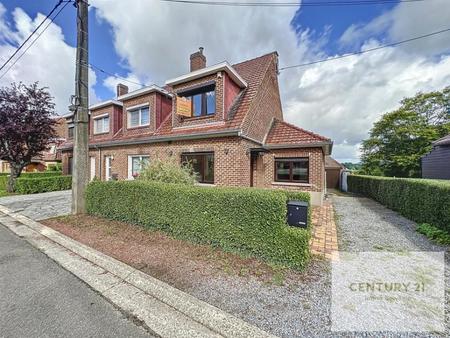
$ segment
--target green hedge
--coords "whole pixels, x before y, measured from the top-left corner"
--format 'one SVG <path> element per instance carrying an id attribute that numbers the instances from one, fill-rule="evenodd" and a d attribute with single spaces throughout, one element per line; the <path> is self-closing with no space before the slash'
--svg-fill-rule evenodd
<path id="1" fill-rule="evenodd" d="M 19 180 L 26 178 L 28 179 L 33 178 L 41 178 L 48 177 L 61 176 L 63 172 L 59 171 L 45 171 L 41 172 L 22 172 L 19 178 Z M 5 190 L 7 184 L 9 173 L 0 173 L 0 190 Z"/>
<path id="2" fill-rule="evenodd" d="M 128 181 L 115 181 L 103 182 L 97 181 L 89 184 L 86 197 L 87 209 L 90 214 L 158 229 L 177 237 L 197 243 L 206 243 L 224 250 L 261 258 L 269 262 L 301 269 L 305 267 L 309 258 L 309 249 L 310 229 L 293 228 L 286 225 L 286 203 L 288 199 L 298 199 L 309 202 L 309 194 L 246 188 L 221 188 L 190 186 L 150 182 Z"/>
<path id="3" fill-rule="evenodd" d="M 20 177 L 16 182 L 15 192 L 19 194 L 29 194 L 47 192 L 54 191 L 67 190 L 71 189 L 72 180 L 72 176 L 50 176 L 52 177 L 24 178 Z"/>
<path id="4" fill-rule="evenodd" d="M 354 175 L 348 176 L 348 188 L 350 192 L 361 194 L 370 197 L 391 209 L 399 212 L 406 217 L 418 223 L 429 223 L 445 231 L 450 233 L 450 182 L 446 181 L 419 179 L 400 178 L 369 176 Z"/>

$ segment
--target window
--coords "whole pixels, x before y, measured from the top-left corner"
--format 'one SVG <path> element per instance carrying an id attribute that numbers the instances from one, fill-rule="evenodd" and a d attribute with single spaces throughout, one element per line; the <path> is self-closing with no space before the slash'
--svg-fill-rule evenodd
<path id="1" fill-rule="evenodd" d="M 72 175 L 73 171 L 73 157 L 69 157 L 68 160 L 68 167 L 67 171 L 68 170 L 67 174 L 70 175 Z"/>
<path id="2" fill-rule="evenodd" d="M 107 133 L 109 132 L 109 117 L 107 114 L 106 116 L 98 117 L 99 118 L 94 118 L 94 134 Z"/>
<path id="3" fill-rule="evenodd" d="M 132 179 L 137 175 L 139 174 L 143 167 L 145 167 L 149 162 L 149 156 L 135 155 L 130 155 L 132 156 L 128 156 L 128 179 Z"/>
<path id="4" fill-rule="evenodd" d="M 128 113 L 128 124 L 129 128 L 139 127 L 143 126 L 147 126 L 150 124 L 150 120 L 149 107 L 147 106 L 131 110 Z"/>
<path id="5" fill-rule="evenodd" d="M 309 183 L 309 158 L 294 158 L 290 159 L 288 158 L 286 159 L 275 159 L 275 181 L 284 182 L 305 183 Z"/>
<path id="6" fill-rule="evenodd" d="M 68 127 L 68 138 L 71 139 L 74 137 L 74 124 L 72 123 L 73 124 L 69 124 Z"/>
<path id="7" fill-rule="evenodd" d="M 187 92 L 181 95 L 191 101 L 191 107 L 192 117 L 198 117 L 203 116 L 214 115 L 215 113 L 216 100 L 215 93 L 215 85 L 209 85 L 209 86 Z"/>
<path id="8" fill-rule="evenodd" d="M 197 174 L 199 183 L 205 183 L 214 184 L 214 153 L 190 153 L 188 154 L 182 154 L 181 160 L 183 164 L 188 164 L 192 165 L 193 169 Z"/>

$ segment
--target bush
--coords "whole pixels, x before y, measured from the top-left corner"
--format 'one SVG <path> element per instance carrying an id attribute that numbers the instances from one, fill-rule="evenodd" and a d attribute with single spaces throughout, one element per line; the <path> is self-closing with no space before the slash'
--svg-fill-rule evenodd
<path id="1" fill-rule="evenodd" d="M 136 181 L 110 181 L 108 182 L 93 182 L 88 186 L 86 200 L 88 213 L 90 214 L 158 229 L 177 237 L 197 243 L 205 243 L 224 250 L 257 257 L 269 262 L 299 269 L 304 268 L 309 258 L 309 249 L 310 229 L 292 228 L 286 225 L 286 201 L 293 198 L 309 201 L 309 194 L 246 188 L 230 188 L 204 187 Z"/>
<path id="2" fill-rule="evenodd" d="M 361 194 L 370 197 L 391 209 L 397 211 L 406 217 L 418 223 L 430 223 L 450 234 L 450 182 L 446 181 L 419 179 L 368 176 L 350 175 L 348 178 L 348 188 L 350 192 Z"/>
<path id="3" fill-rule="evenodd" d="M 196 176 L 192 169 L 192 167 L 188 164 L 181 166 L 178 164 L 168 161 L 165 162 L 157 159 L 155 159 L 145 166 L 138 176 L 138 180 L 154 182 L 173 183 L 177 184 L 192 185 L 196 184 Z"/>
<path id="4" fill-rule="evenodd" d="M 416 231 L 422 234 L 423 234 L 432 240 L 439 244 L 446 245 L 450 245 L 450 234 L 445 231 L 438 228 L 430 224 L 424 223 L 418 225 Z"/>
<path id="5" fill-rule="evenodd" d="M 72 176 L 51 176 L 53 177 L 25 178 L 20 177 L 16 182 L 15 192 L 19 194 L 29 194 L 47 192 L 54 191 L 67 190 L 71 189 L 72 180 Z"/>
<path id="6" fill-rule="evenodd" d="M 45 171 L 43 172 L 22 172 L 20 176 L 17 181 L 20 180 L 27 178 L 27 179 L 34 178 L 52 177 L 57 176 L 61 176 L 63 172 L 57 171 Z M 6 187 L 8 179 L 10 174 L 8 173 L 0 173 L 0 190 L 6 190 Z"/>
<path id="7" fill-rule="evenodd" d="M 61 172 L 62 170 L 62 164 L 60 163 L 56 163 L 54 164 L 50 164 L 48 165 L 46 170 L 52 172 L 50 171 L 54 171 Z"/>

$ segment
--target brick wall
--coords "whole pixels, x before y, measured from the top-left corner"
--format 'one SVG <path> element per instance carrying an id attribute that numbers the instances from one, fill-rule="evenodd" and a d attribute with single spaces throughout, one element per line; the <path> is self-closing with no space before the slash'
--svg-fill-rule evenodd
<path id="1" fill-rule="evenodd" d="M 257 166 L 254 170 L 254 185 L 258 187 L 283 189 L 322 192 L 324 189 L 325 172 L 324 159 L 324 155 L 321 148 L 311 148 L 307 149 L 291 149 L 275 150 L 258 157 L 257 162 Z M 297 157 L 308 158 L 309 160 L 309 183 L 307 184 L 276 182 L 274 178 L 275 162 L 275 158 L 299 158 Z"/>

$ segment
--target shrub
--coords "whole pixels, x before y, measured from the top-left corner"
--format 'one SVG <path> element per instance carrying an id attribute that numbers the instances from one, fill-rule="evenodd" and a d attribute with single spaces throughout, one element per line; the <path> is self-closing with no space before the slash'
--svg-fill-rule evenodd
<path id="1" fill-rule="evenodd" d="M 48 165 L 46 170 L 52 172 L 50 171 L 54 171 L 61 172 L 62 171 L 62 167 L 61 163 L 56 163 L 54 164 L 50 164 Z"/>
<path id="2" fill-rule="evenodd" d="M 397 211 L 406 217 L 418 223 L 430 223 L 450 234 L 450 182 L 446 181 L 419 179 L 368 176 L 350 175 L 348 178 L 348 188 L 350 192 L 361 194 L 370 197 L 391 209 Z"/>
<path id="3" fill-rule="evenodd" d="M 88 187 L 86 197 L 87 209 L 90 214 L 158 229 L 166 232 L 176 237 L 198 243 L 206 243 L 224 250 L 257 257 L 272 263 L 288 266 L 298 269 L 304 268 L 309 258 L 309 249 L 310 229 L 292 228 L 286 225 L 286 201 L 294 197 L 309 202 L 309 194 L 246 188 L 230 188 L 204 187 L 137 181 L 110 181 L 108 182 L 92 182 Z"/>
<path id="4" fill-rule="evenodd" d="M 434 226 L 430 224 L 424 223 L 418 225 L 416 231 L 422 234 L 423 234 L 432 240 L 439 244 L 446 245 L 450 245 L 450 235 L 449 233 Z"/>
<path id="5" fill-rule="evenodd" d="M 50 176 L 52 177 L 26 178 L 19 178 L 16 183 L 16 187 L 15 192 L 21 194 L 29 194 L 47 192 L 54 191 L 67 190 L 71 189 L 72 180 L 72 176 Z"/>
<path id="6" fill-rule="evenodd" d="M 45 171 L 43 172 L 22 172 L 19 178 L 18 177 L 18 181 L 22 179 L 39 178 L 48 177 L 61 176 L 63 172 L 57 171 Z M 9 173 L 0 173 L 0 190 L 6 190 L 6 187 L 8 179 Z"/>
<path id="7" fill-rule="evenodd" d="M 196 181 L 196 176 L 192 169 L 192 167 L 188 164 L 181 166 L 180 165 L 170 161 L 163 161 L 156 159 L 145 166 L 138 176 L 138 180 L 154 182 L 172 183 L 179 184 L 190 185 L 194 185 Z"/>

